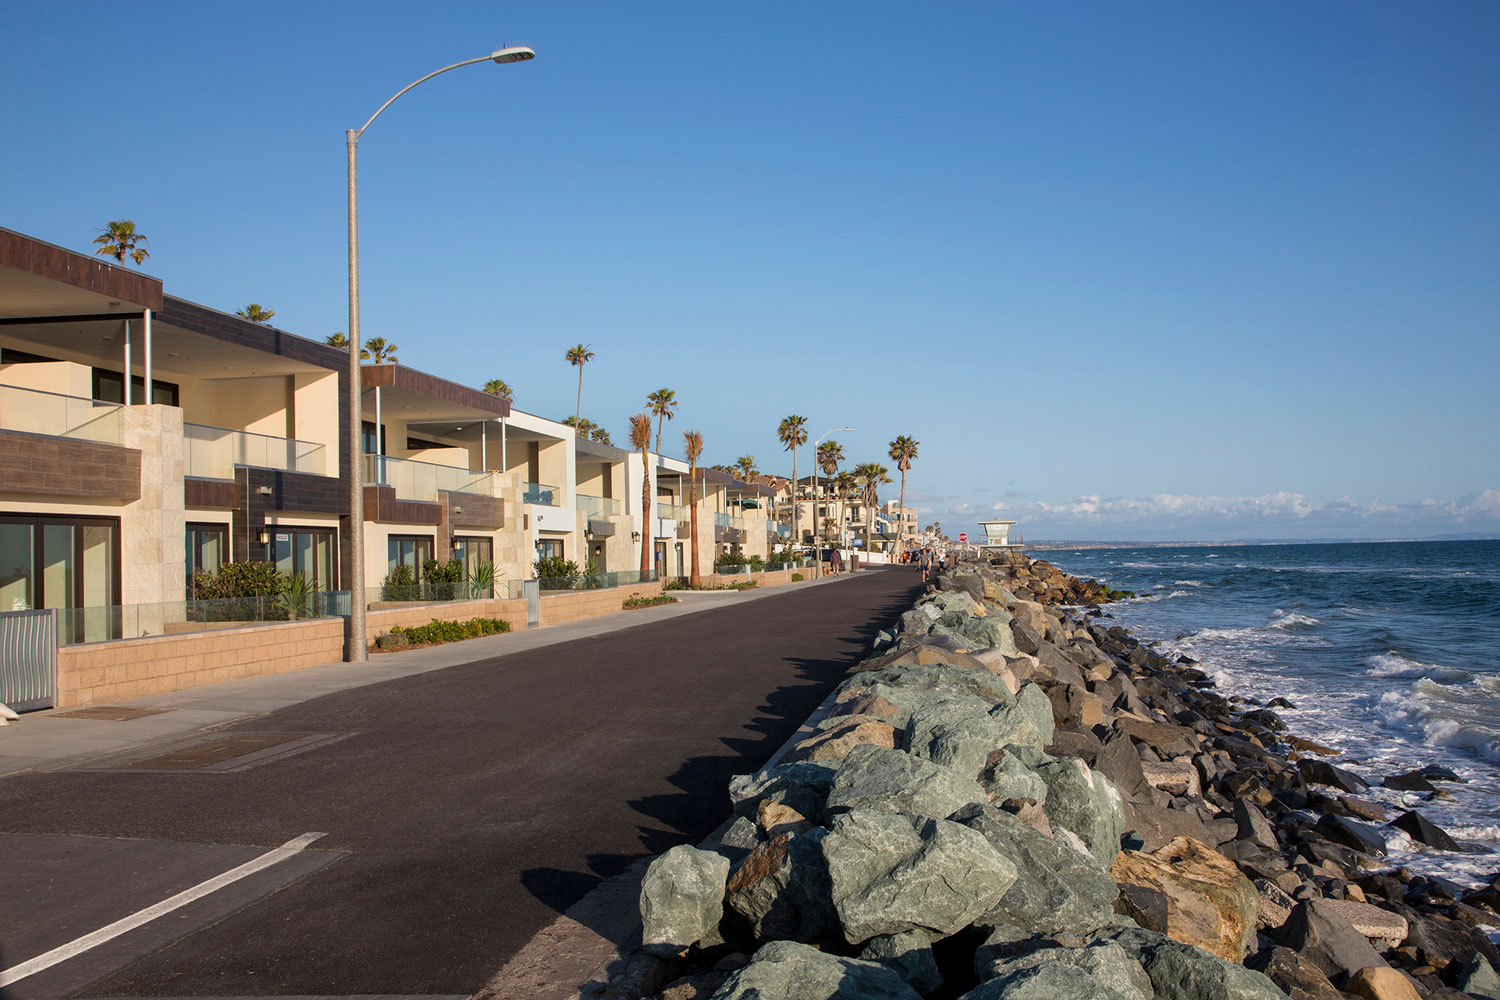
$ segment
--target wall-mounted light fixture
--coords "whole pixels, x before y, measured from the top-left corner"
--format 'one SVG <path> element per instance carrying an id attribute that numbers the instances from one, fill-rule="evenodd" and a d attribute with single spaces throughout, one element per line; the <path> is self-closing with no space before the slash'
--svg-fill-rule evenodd
<path id="1" fill-rule="evenodd" d="M 462 507 L 456 506 L 452 508 L 452 514 L 458 515 L 463 513 Z"/>
<path id="2" fill-rule="evenodd" d="M 593 539 L 594 535 L 592 528 L 586 526 L 584 533 L 586 539 L 591 540 Z"/>
<path id="3" fill-rule="evenodd" d="M 264 485 L 257 487 L 257 493 L 261 495 L 270 495 L 274 492 L 272 487 Z"/>
<path id="4" fill-rule="evenodd" d="M 258 539 L 260 544 L 265 545 L 269 543 L 270 539 L 270 534 L 268 530 L 264 528 L 262 528 L 259 533 Z"/>
<path id="5" fill-rule="evenodd" d="M 632 531 L 631 535 L 632 541 L 639 541 L 641 537 L 641 533 L 638 531 Z"/>

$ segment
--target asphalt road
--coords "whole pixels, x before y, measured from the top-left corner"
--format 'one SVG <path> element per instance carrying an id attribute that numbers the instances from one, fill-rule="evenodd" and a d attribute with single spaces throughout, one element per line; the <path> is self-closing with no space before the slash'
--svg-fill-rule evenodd
<path id="1" fill-rule="evenodd" d="M 601 882 L 643 856 L 701 839 L 728 817 L 727 779 L 760 766 L 796 729 L 883 626 L 908 605 L 919 584 L 915 572 L 893 569 L 547 647 L 340 692 L 239 723 L 231 731 L 342 734 L 303 751 L 242 771 L 63 771 L 0 778 L 0 971 L 311 831 L 326 834 L 295 860 L 263 871 L 104 946 L 0 990 L 8 1000 L 56 996 L 458 995 L 472 993 L 533 935 Z"/>

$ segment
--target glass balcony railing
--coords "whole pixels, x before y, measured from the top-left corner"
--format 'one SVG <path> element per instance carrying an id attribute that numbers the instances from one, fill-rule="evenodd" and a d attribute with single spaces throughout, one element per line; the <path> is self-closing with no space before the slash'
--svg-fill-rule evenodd
<path id="1" fill-rule="evenodd" d="M 189 423 L 184 425 L 184 475 L 192 477 L 223 479 L 233 479 L 236 465 L 322 475 L 326 475 L 326 447 L 312 442 Z"/>
<path id="2" fill-rule="evenodd" d="M 606 498 L 577 494 L 575 498 L 576 509 L 584 514 L 588 518 L 597 519 L 620 515 L 623 507 L 618 499 Z"/>
<path id="3" fill-rule="evenodd" d="M 523 502 L 527 504 L 533 504 L 557 507 L 562 505 L 562 496 L 563 492 L 559 487 L 543 484 L 527 482 L 523 484 Z"/>
<path id="4" fill-rule="evenodd" d="M 9 385 L 0 385 L 0 430 L 85 440 L 118 445 L 122 442 L 122 405 Z"/>
<path id="5" fill-rule="evenodd" d="M 683 522 L 689 522 L 691 517 L 689 506 L 680 505 L 658 502 L 656 506 L 658 518 Z"/>
<path id="6" fill-rule="evenodd" d="M 366 454 L 364 458 L 364 474 L 366 483 L 392 486 L 398 500 L 436 502 L 440 491 L 458 492 L 489 496 L 495 496 L 494 473 L 477 471 L 394 457 Z"/>
<path id="7" fill-rule="evenodd" d="M 714 522 L 716 527 L 739 529 L 742 530 L 746 528 L 744 517 L 716 512 L 714 515 Z"/>

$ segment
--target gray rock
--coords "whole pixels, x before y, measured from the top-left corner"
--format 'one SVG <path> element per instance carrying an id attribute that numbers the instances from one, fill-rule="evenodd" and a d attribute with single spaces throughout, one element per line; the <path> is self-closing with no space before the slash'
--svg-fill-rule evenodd
<path id="1" fill-rule="evenodd" d="M 1093 976 L 1075 966 L 1058 962 L 1049 963 L 985 982 L 963 995 L 962 1000 L 1138 1000 L 1138 994 L 1117 992 Z"/>
<path id="2" fill-rule="evenodd" d="M 1266 816 L 1254 805 L 1243 799 L 1236 799 L 1233 803 L 1233 814 L 1237 827 L 1238 839 L 1246 841 L 1266 849 L 1275 850 L 1279 845 L 1273 828 Z"/>
<path id="3" fill-rule="evenodd" d="M 1307 759 L 1298 763 L 1299 771 L 1304 781 L 1310 784 L 1328 785 L 1353 794 L 1361 794 L 1369 789 L 1368 783 L 1352 772 L 1321 760 Z"/>
<path id="4" fill-rule="evenodd" d="M 854 945 L 873 937 L 924 928 L 943 937 L 957 931 L 994 906 L 1016 880 L 1016 865 L 995 851 L 983 835 L 958 823 L 865 808 L 838 815 L 822 845 L 832 885 L 832 898 L 847 940 Z"/>
<path id="5" fill-rule="evenodd" d="M 694 943 L 710 938 L 717 944 L 717 929 L 723 914 L 723 901 L 731 862 L 720 854 L 680 844 L 652 861 L 643 880 L 639 899 L 643 925 L 643 947 L 648 953 L 662 957 L 673 956 Z"/>
<path id="6" fill-rule="evenodd" d="M 1122 797 L 1108 779 L 1091 771 L 1086 764 L 1075 758 L 1065 758 L 1037 767 L 1036 771 L 1048 785 L 1047 812 L 1054 829 L 1061 827 L 1077 835 L 1104 869 L 1109 869 L 1120 849 L 1120 839 L 1125 827 Z"/>
<path id="7" fill-rule="evenodd" d="M 772 941 L 758 950 L 749 964 L 731 974 L 714 994 L 711 1000 L 919 1000 L 919 995 L 897 974 L 880 963 L 825 954 L 809 946 L 791 941 Z"/>
<path id="8" fill-rule="evenodd" d="M 753 815 L 762 799 L 783 803 L 795 809 L 814 823 L 822 822 L 824 814 L 824 801 L 833 784 L 838 761 L 824 762 L 800 762 L 764 769 L 753 774 L 733 776 L 729 784 L 729 792 L 734 811 L 738 815 Z"/>
<path id="9" fill-rule="evenodd" d="M 1320 899 L 1315 898 L 1300 902 L 1282 926 L 1271 934 L 1277 942 L 1298 952 L 1333 981 L 1367 967 L 1387 967 L 1387 963 L 1363 936 L 1340 913 Z"/>
<path id="10" fill-rule="evenodd" d="M 971 618 L 961 629 L 962 634 L 973 641 L 976 645 L 999 650 L 1003 654 L 1009 656 L 1019 655 L 1021 651 L 1018 647 L 1012 630 L 1009 626 L 1009 622 L 1001 619 L 997 615 L 981 618 Z"/>
<path id="11" fill-rule="evenodd" d="M 1459 968 L 1455 981 L 1457 988 L 1464 993 L 1482 1000 L 1500 1000 L 1500 975 L 1482 956 L 1474 955 Z"/>
<path id="12" fill-rule="evenodd" d="M 829 941 L 838 939 L 838 919 L 831 897 L 831 884 L 821 845 L 828 832 L 820 827 L 799 834 L 783 833 L 756 848 L 731 874 L 726 887 L 728 908 L 745 923 L 757 940 L 787 938 L 808 941 Z"/>
<path id="13" fill-rule="evenodd" d="M 1154 990 L 1149 977 L 1138 960 L 1132 957 L 1116 942 L 1104 940 L 1092 942 L 1083 947 L 1044 947 L 1016 956 L 992 955 L 986 965 L 976 966 L 976 973 L 981 980 L 1004 980 L 1015 982 L 1023 980 L 1044 966 L 1070 967 L 1084 973 L 1112 994 L 1137 1000 L 1153 1000 Z"/>
<path id="14" fill-rule="evenodd" d="M 943 982 L 932 951 L 933 936 L 926 931 L 914 930 L 898 934 L 877 936 L 869 940 L 860 952 L 860 959 L 878 962 L 895 972 L 915 990 L 925 996 L 941 987 Z"/>
<path id="15" fill-rule="evenodd" d="M 1046 783 L 1033 771 L 1024 765 L 1018 757 L 1005 750 L 991 756 L 990 762 L 981 775 L 981 783 L 993 801 L 1003 802 L 1009 799 L 1020 799 L 1029 798 L 1039 803 L 1045 803 L 1047 792 Z"/>
<path id="16" fill-rule="evenodd" d="M 1247 961 L 1248 966 L 1266 975 L 1279 988 L 1283 990 L 1295 1000 L 1347 1000 L 1346 996 L 1332 985 L 1325 974 L 1315 965 L 1293 950 L 1279 946 L 1272 946 L 1258 952 Z"/>
<path id="17" fill-rule="evenodd" d="M 1429 821 L 1419 813 L 1414 810 L 1405 812 L 1388 825 L 1404 831 L 1414 840 L 1438 850 L 1456 852 L 1462 849 L 1458 843 L 1442 829 Z"/>
<path id="18" fill-rule="evenodd" d="M 835 774 L 826 805 L 829 815 L 864 806 L 938 818 L 945 818 L 969 803 L 988 803 L 988 797 L 978 782 L 932 762 L 920 759 L 898 750 L 863 745 L 853 748 Z"/>
<path id="19" fill-rule="evenodd" d="M 864 671 L 853 675 L 840 684 L 838 691 L 841 696 L 850 691 L 864 690 L 878 684 L 890 688 L 905 688 L 949 694 L 968 694 L 987 700 L 989 707 L 1012 698 L 1002 678 L 986 670 L 972 670 L 944 663 L 928 665 L 899 664 L 878 670 Z"/>
<path id="20" fill-rule="evenodd" d="M 1039 661 L 1039 674 L 1054 682 L 1074 685 L 1078 687 L 1086 687 L 1086 683 L 1080 668 L 1053 643 L 1043 640 L 1040 644 L 1036 655 Z"/>
<path id="21" fill-rule="evenodd" d="M 1279 928 L 1284 924 L 1297 904 L 1289 895 L 1273 882 L 1263 877 L 1254 881 L 1260 900 L 1257 918 L 1257 928 L 1261 930 Z"/>
<path id="22" fill-rule="evenodd" d="M 1035 656 L 1039 651 L 1043 640 L 1041 634 L 1030 623 L 1019 618 L 1014 618 L 1010 623 L 1014 644 L 1020 653 Z"/>
<path id="23" fill-rule="evenodd" d="M 741 861 L 745 856 L 762 842 L 758 825 L 747 816 L 737 816 L 725 832 L 715 850 L 726 858 L 734 865 Z"/>
<path id="24" fill-rule="evenodd" d="M 945 698 L 928 703 L 913 711 L 906 729 L 906 746 L 909 753 L 918 758 L 928 760 L 966 776 L 977 776 L 985 765 L 989 752 L 1011 740 L 1004 738 L 1009 733 L 985 710 L 982 700 L 971 697 Z M 996 711 L 1010 709 L 1011 705 L 1001 705 Z"/>
<path id="25" fill-rule="evenodd" d="M 1119 944 L 1141 963 L 1151 980 L 1156 1000 L 1290 1000 L 1285 993 L 1263 974 L 1226 961 L 1201 948 L 1178 942 L 1161 933 L 1137 927 L 1127 921 L 1124 925 L 1118 924 L 1100 934 Z"/>
<path id="26" fill-rule="evenodd" d="M 982 834 L 993 849 L 1014 864 L 1018 877 L 992 909 L 976 921 L 987 926 L 1015 925 L 1042 934 L 1085 935 L 1109 923 L 1118 889 L 1111 877 L 1076 851 L 1040 833 L 1012 815 L 989 806 L 971 806 L 954 815 L 954 819 Z"/>
<path id="27" fill-rule="evenodd" d="M 1027 683 L 1020 688 L 1016 696 L 1012 721 L 1006 723 L 1015 727 L 1015 735 L 1004 742 L 1031 745 L 1041 749 L 1052 743 L 1054 731 L 1054 719 L 1050 700 L 1037 684 Z M 995 708 L 991 714 L 998 718 L 1009 706 Z"/>
<path id="28" fill-rule="evenodd" d="M 1382 856 L 1386 854 L 1386 848 L 1384 840 L 1375 829 L 1367 824 L 1347 817 L 1330 814 L 1324 814 L 1315 825 L 1317 832 L 1331 841 L 1372 856 Z"/>

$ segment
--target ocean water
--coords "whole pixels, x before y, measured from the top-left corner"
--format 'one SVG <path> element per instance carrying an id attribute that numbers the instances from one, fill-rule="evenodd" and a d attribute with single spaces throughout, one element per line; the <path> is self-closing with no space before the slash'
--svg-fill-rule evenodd
<path id="1" fill-rule="evenodd" d="M 1262 703 L 1281 695 L 1297 707 L 1277 710 L 1294 733 L 1342 751 L 1334 762 L 1356 771 L 1374 786 L 1367 797 L 1393 808 L 1416 808 L 1462 843 L 1465 853 L 1434 852 L 1396 831 L 1384 829 L 1392 864 L 1474 885 L 1500 871 L 1500 541 L 1482 541 L 1051 550 L 1030 552 L 1079 577 L 1093 577 L 1140 596 L 1104 609 L 1143 641 L 1159 641 L 1158 652 L 1197 658 L 1226 696 L 1240 694 Z M 1422 794 L 1385 790 L 1379 780 L 1429 764 L 1448 766 L 1466 780 L 1463 784 L 1439 783 L 1451 796 L 1427 801 Z"/>

